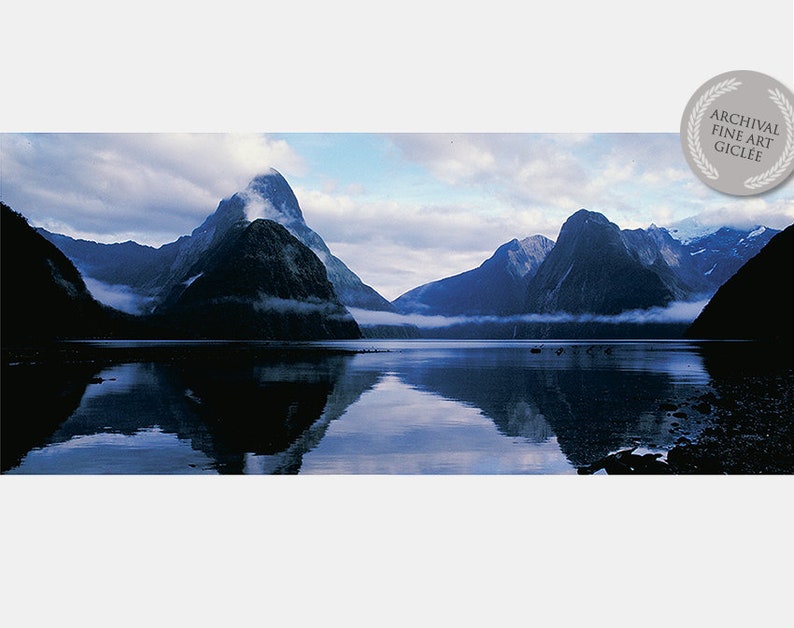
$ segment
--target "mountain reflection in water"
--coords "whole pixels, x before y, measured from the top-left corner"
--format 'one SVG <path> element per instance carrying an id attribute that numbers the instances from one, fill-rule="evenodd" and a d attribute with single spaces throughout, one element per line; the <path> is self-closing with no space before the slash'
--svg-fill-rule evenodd
<path id="1" fill-rule="evenodd" d="M 195 359 L 108 363 L 101 367 L 81 364 L 3 365 L 2 464 L 4 473 L 161 473 L 280 473 L 565 474 L 623 447 L 669 448 L 680 433 L 694 435 L 701 429 L 702 417 L 691 411 L 672 418 L 670 408 L 709 390 L 709 376 L 695 347 L 687 343 L 614 343 L 610 344 L 499 342 L 363 342 L 310 344 L 300 355 L 221 360 Z M 341 354 L 336 349 L 365 349 L 373 345 L 389 351 Z"/>

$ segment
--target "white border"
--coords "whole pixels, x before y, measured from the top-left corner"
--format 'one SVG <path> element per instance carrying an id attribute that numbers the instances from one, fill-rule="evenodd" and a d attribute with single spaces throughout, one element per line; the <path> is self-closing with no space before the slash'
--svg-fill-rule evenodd
<path id="1" fill-rule="evenodd" d="M 646 625 L 775 625 L 788 616 L 785 566 L 792 564 L 790 478 L 641 480 L 532 478 L 229 478 L 213 481 L 176 478 L 9 478 L 0 476 L 2 578 L 0 604 L 13 626 L 44 625 L 76 620 L 83 626 L 214 625 L 260 620 L 302 625 L 573 625 L 580 622 L 639 621 Z M 416 131 L 677 132 L 686 101 L 703 81 L 730 69 L 756 69 L 792 86 L 794 11 L 789 0 L 640 3 L 620 1 L 447 3 L 283 2 L 275 7 L 233 0 L 211 5 L 153 1 L 125 4 L 25 0 L 3 4 L 0 131 Z"/>
<path id="2" fill-rule="evenodd" d="M 303 0 L 267 4 L 237 0 L 212 5 L 148 0 L 120 7 L 90 0 L 69 2 L 26 0 L 3 4 L 1 129 L 9 131 L 336 131 L 677 132 L 682 112 L 691 94 L 708 78 L 730 70 L 747 69 L 763 72 L 790 86 L 794 75 L 791 45 L 792 6 L 788 0 L 707 0 L 641 4 L 627 0 L 534 2 L 495 0 L 486 4 L 410 0 L 384 7 L 356 0 L 327 3 Z"/>

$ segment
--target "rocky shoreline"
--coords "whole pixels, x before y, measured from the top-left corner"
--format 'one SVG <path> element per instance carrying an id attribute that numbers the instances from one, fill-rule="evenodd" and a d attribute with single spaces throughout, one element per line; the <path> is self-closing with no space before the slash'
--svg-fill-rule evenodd
<path id="1" fill-rule="evenodd" d="M 636 453 L 637 447 L 620 450 L 590 464 L 578 468 L 578 474 L 587 475 L 604 471 L 608 474 L 721 474 L 738 475 L 761 474 L 794 474 L 794 370 L 789 368 L 750 375 L 737 371 L 731 375 L 719 377 L 714 383 L 717 394 L 707 393 L 685 404 L 661 408 L 669 411 L 674 418 L 685 405 L 703 414 L 706 425 L 697 436 L 681 435 L 667 452 Z M 671 432 L 678 430 L 679 425 L 673 422 Z"/>

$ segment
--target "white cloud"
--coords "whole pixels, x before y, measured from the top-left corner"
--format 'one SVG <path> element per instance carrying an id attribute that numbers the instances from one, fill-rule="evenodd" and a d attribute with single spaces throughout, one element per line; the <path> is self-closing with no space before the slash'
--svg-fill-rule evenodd
<path id="1" fill-rule="evenodd" d="M 416 286 L 477 267 L 501 245 L 516 237 L 521 238 L 539 233 L 555 239 L 561 225 L 541 211 L 528 209 L 519 211 L 505 207 L 485 212 L 474 206 L 423 205 L 411 202 L 385 201 L 372 202 L 365 197 L 332 194 L 295 187 L 295 191 L 308 224 L 324 238 L 333 254 L 340 258 L 366 283 L 373 286 L 390 301 Z"/>
<path id="2" fill-rule="evenodd" d="M 470 134 L 459 136 L 402 134 L 389 136 L 405 159 L 423 166 L 431 175 L 459 186 L 486 191 L 514 211 L 532 211 L 559 225 L 579 207 L 601 212 L 624 228 L 647 226 L 650 222 L 673 221 L 704 212 L 720 215 L 722 224 L 742 225 L 763 223 L 776 228 L 786 227 L 793 219 L 791 181 L 764 196 L 750 198 L 728 197 L 710 189 L 699 181 L 686 164 L 677 133 L 619 133 L 578 136 L 534 134 Z M 533 232 L 545 233 L 545 225 L 539 224 Z"/>
<path id="3" fill-rule="evenodd" d="M 328 316 L 335 316 L 342 319 L 348 318 L 343 309 L 338 305 L 330 302 L 322 301 L 316 298 L 310 298 L 305 300 L 285 299 L 262 294 L 259 299 L 253 302 L 253 307 L 258 311 L 266 312 L 310 314 L 320 314 Z"/>
<path id="4" fill-rule="evenodd" d="M 750 197 L 740 202 L 735 202 L 731 199 L 719 198 L 708 204 L 704 210 L 697 216 L 704 225 L 730 225 L 743 228 L 748 228 L 760 224 L 780 229 L 794 223 L 794 198 L 785 196 L 782 189 L 779 193 L 773 192 L 757 197 Z"/>
<path id="5" fill-rule="evenodd" d="M 4 201 L 38 225 L 63 225 L 62 232 L 71 235 L 81 233 L 106 234 L 100 241 L 113 241 L 115 235 L 122 233 L 142 243 L 161 244 L 189 232 L 214 210 L 220 200 L 245 187 L 254 176 L 274 166 L 289 174 L 302 172 L 303 163 L 285 141 L 254 134 L 13 134 L 2 136 Z"/>
<path id="6" fill-rule="evenodd" d="M 594 323 L 615 324 L 638 323 L 690 323 L 697 317 L 707 302 L 708 301 L 674 302 L 665 307 L 655 307 L 643 310 L 628 310 L 616 315 L 582 314 L 574 314 L 563 312 L 518 315 L 505 317 L 489 316 L 449 316 L 410 314 L 406 315 L 387 312 L 379 312 L 350 308 L 350 312 L 360 325 L 414 325 L 421 328 L 434 329 L 465 324 L 502 323 L 506 324 L 527 323 Z"/>
<path id="7" fill-rule="evenodd" d="M 482 251 L 458 252 L 439 247 L 433 248 L 420 248 L 382 240 L 375 240 L 368 242 L 342 243 L 329 242 L 329 248 L 352 270 L 367 284 L 375 287 L 382 296 L 389 300 L 393 300 L 409 290 L 426 283 L 462 272 L 478 266 L 491 255 L 493 251 Z"/>

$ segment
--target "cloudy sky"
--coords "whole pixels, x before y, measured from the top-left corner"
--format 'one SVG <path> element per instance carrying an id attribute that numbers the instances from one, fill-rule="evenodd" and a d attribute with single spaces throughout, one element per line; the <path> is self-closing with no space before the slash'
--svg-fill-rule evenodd
<path id="1" fill-rule="evenodd" d="M 677 134 L 377 134 L 355 133 L 321 134 L 0 134 L 1 199 L 35 224 L 60 233 L 105 242 L 132 240 L 158 247 L 194 230 L 222 199 L 244 188 L 252 177 L 274 166 L 293 186 L 308 225 L 324 237 L 332 251 L 389 300 L 420 284 L 476 267 L 505 241 L 540 233 L 555 240 L 563 221 L 580 207 L 601 212 L 623 228 L 665 225 L 697 214 L 706 223 L 784 227 L 794 222 L 794 186 L 790 181 L 764 196 L 741 199 L 714 192 L 694 177 L 683 158 Z"/>

